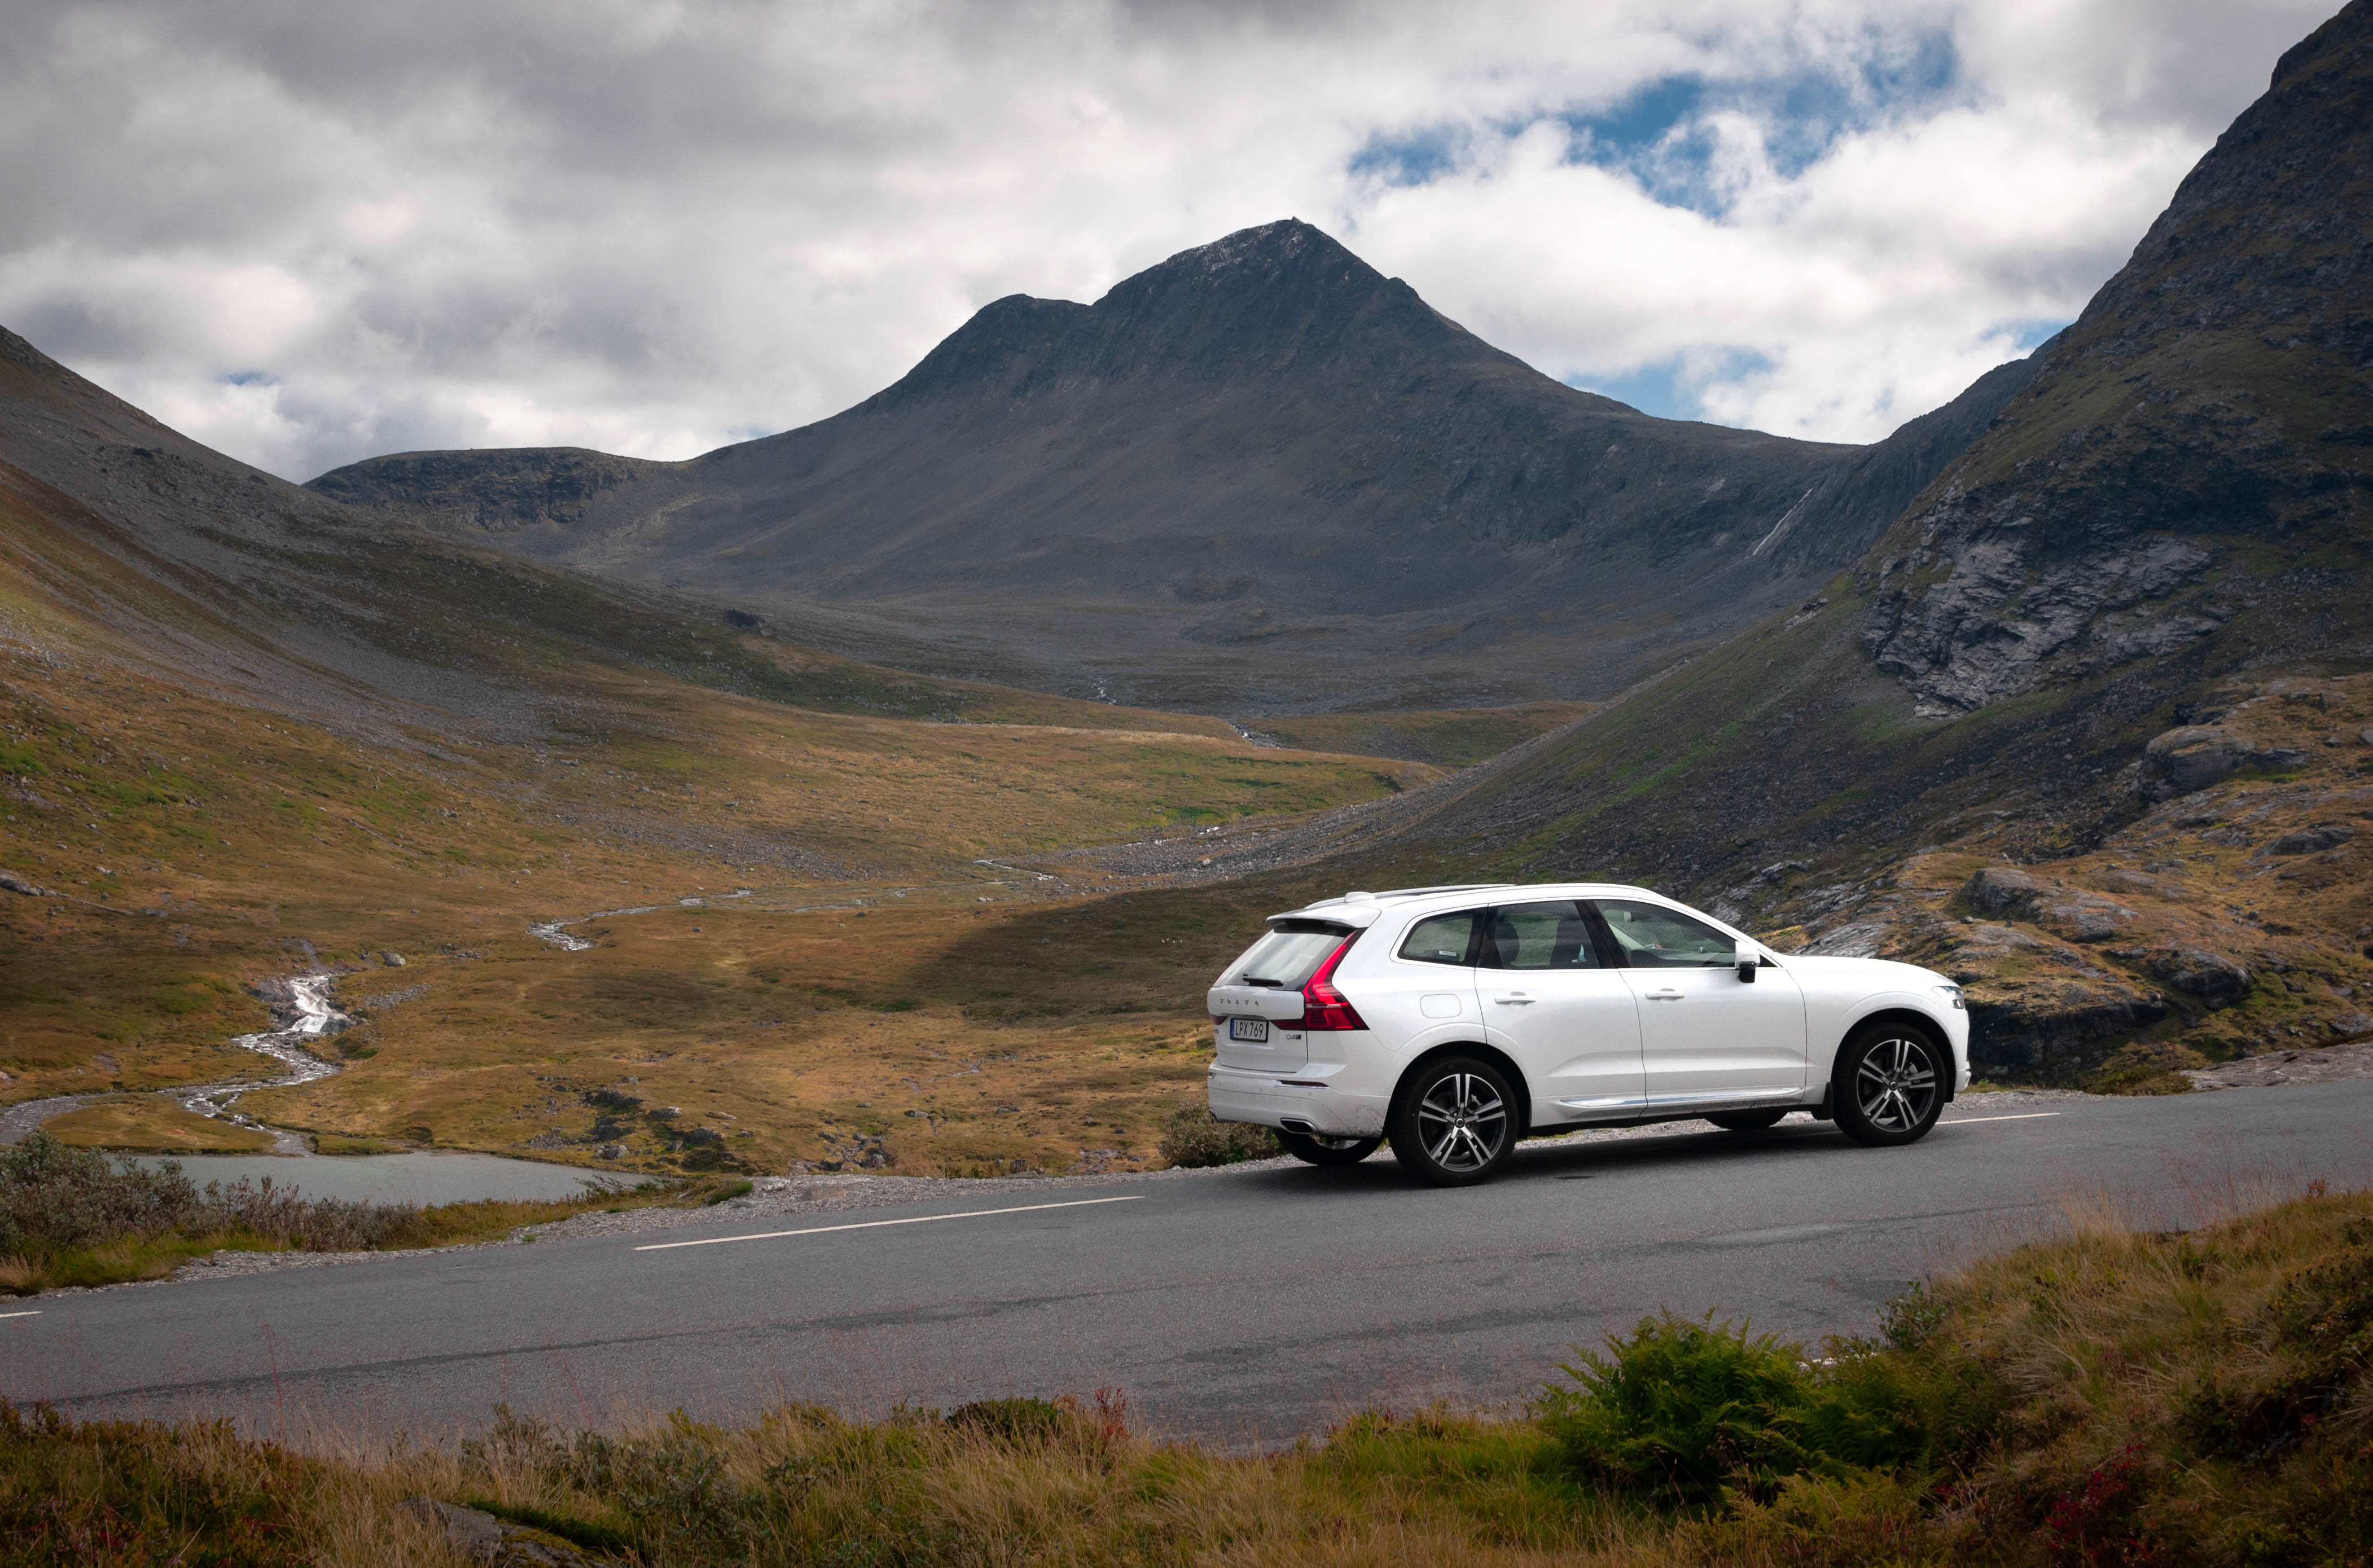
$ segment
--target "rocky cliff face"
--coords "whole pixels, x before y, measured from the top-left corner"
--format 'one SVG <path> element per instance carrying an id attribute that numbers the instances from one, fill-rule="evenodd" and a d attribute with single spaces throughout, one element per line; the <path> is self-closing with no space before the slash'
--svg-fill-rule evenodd
<path id="1" fill-rule="evenodd" d="M 1429 808 L 1344 884 L 1572 877 L 1646 883 L 1817 950 L 1903 955 L 1968 979 L 1984 1071 L 2063 1082 L 2128 1076 L 2164 1086 L 2206 1058 L 2324 1044 L 2373 1031 L 2373 544 L 2367 489 L 2373 471 L 2373 285 L 2365 250 L 2373 234 L 2373 0 L 2359 0 L 2285 59 L 2270 92 L 2221 139 L 2120 275 L 1853 574 L 1661 681 L 1471 778 L 1462 795 Z"/>
<path id="2" fill-rule="evenodd" d="M 508 449 L 400 454 L 341 470 L 317 480 L 309 487 L 333 499 L 365 507 L 383 507 L 391 495 L 402 494 L 421 509 L 473 531 L 501 532 L 537 523 L 569 523 L 580 519 L 602 493 L 665 470 L 666 465 L 573 448 Z"/>
<path id="3" fill-rule="evenodd" d="M 988 305 L 894 386 L 834 419 L 675 464 L 637 464 L 578 451 L 404 454 L 350 466 L 314 481 L 319 490 L 464 530 L 492 530 L 506 547 L 604 573 L 686 586 L 815 627 L 845 627 L 848 647 L 935 670 L 954 662 L 1016 680 L 1180 706 L 1294 711 L 1383 701 L 1507 700 L 1612 692 L 1786 602 L 1853 562 L 2025 380 L 2025 365 L 1996 371 L 1956 404 L 1868 450 L 1824 446 L 1651 416 L 1553 381 L 1478 339 L 1311 226 L 1292 220 L 1240 232 L 1128 277 L 1092 306 L 1014 297 Z"/>
<path id="4" fill-rule="evenodd" d="M 1876 590 L 1862 638 L 1867 652 L 1939 711 L 1965 711 L 2053 683 L 2177 652 L 2213 634 L 2245 605 L 2288 598 L 2299 607 L 2281 650 L 2367 649 L 2349 616 L 2332 614 L 2331 591 L 2361 591 L 2373 457 L 2373 11 L 2359 0 L 2282 58 L 2268 93 L 2244 113 L 2187 179 L 2128 263 L 2040 360 L 2033 380 L 1897 527 L 1864 578 Z"/>

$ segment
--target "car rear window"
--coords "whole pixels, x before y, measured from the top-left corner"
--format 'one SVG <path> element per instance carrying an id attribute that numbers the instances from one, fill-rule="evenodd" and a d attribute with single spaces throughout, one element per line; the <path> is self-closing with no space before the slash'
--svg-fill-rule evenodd
<path id="1" fill-rule="evenodd" d="M 1630 967 L 1692 966 L 1697 967 L 1727 967 L 1736 962 L 1736 942 L 1735 939 L 1695 919 L 1660 906 L 1634 901 L 1603 899 L 1596 901 Z"/>
<path id="2" fill-rule="evenodd" d="M 1222 984 L 1263 985 L 1295 990 L 1304 985 L 1331 954 L 1352 933 L 1349 929 L 1310 921 L 1280 922 L 1253 944 L 1223 977 Z"/>
<path id="3" fill-rule="evenodd" d="M 1473 965 L 1477 961 L 1478 930 L 1481 911 L 1471 910 L 1429 917 L 1417 922 L 1404 941 L 1397 954 L 1401 959 L 1455 965 Z"/>

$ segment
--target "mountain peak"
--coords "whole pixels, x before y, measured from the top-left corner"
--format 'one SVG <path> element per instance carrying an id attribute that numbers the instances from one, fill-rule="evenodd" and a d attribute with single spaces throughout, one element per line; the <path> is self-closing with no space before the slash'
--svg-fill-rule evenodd
<path id="1" fill-rule="evenodd" d="M 1324 265 L 1345 263 L 1375 275 L 1359 258 L 1319 228 L 1295 216 L 1232 232 L 1212 242 L 1174 255 L 1152 271 L 1175 269 L 1213 279 L 1242 273 L 1268 274 L 1296 263 Z"/>
<path id="2" fill-rule="evenodd" d="M 1364 359 L 1432 350 L 1466 334 L 1432 310 L 1407 285 L 1381 275 L 1324 231 L 1296 217 L 1234 231 L 1211 243 L 1184 251 L 1118 282 L 1092 306 L 1013 295 L 990 302 L 932 350 L 907 376 L 862 406 L 879 413 L 961 388 L 1005 387 L 1013 394 L 1083 378 L 1108 381 L 1186 369 L 1222 378 L 1298 360 L 1305 369 L 1350 352 Z M 1479 342 L 1467 338 L 1458 352 L 1504 358 Z"/>
<path id="3" fill-rule="evenodd" d="M 1234 231 L 1210 243 L 1180 252 L 1116 284 L 1093 307 L 1100 313 L 1135 314 L 1169 301 L 1192 301 L 1198 310 L 1225 309 L 1225 301 L 1251 296 L 1297 298 L 1307 306 L 1330 298 L 1339 305 L 1365 301 L 1383 290 L 1397 290 L 1415 303 L 1415 292 L 1385 276 L 1322 230 L 1298 218 L 1291 218 Z"/>

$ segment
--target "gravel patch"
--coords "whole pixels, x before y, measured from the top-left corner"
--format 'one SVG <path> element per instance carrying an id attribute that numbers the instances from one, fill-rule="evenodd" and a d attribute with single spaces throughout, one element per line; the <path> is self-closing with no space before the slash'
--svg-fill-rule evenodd
<path id="1" fill-rule="evenodd" d="M 2265 1087 L 2373 1079 L 2373 1038 L 2328 1047 L 2277 1051 L 2256 1055 L 2205 1069 L 2186 1070 L 2185 1075 L 2201 1090 Z"/>

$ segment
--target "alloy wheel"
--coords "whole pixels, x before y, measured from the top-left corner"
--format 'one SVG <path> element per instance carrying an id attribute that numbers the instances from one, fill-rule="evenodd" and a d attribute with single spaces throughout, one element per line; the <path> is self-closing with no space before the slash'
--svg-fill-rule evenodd
<path id="1" fill-rule="evenodd" d="M 1508 1136 L 1508 1109 L 1495 1084 L 1479 1074 L 1456 1071 L 1445 1074 L 1430 1086 L 1418 1104 L 1416 1120 L 1429 1157 L 1445 1172 L 1455 1175 L 1477 1171 L 1490 1164 Z"/>
<path id="2" fill-rule="evenodd" d="M 1937 1090 L 1936 1071 L 1924 1043 L 1902 1034 L 1876 1040 L 1864 1052 L 1855 1072 L 1855 1100 L 1864 1118 L 1875 1128 L 1888 1133 L 1908 1133 L 1919 1127 L 1931 1111 Z"/>

